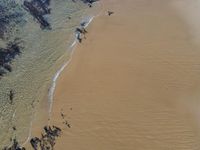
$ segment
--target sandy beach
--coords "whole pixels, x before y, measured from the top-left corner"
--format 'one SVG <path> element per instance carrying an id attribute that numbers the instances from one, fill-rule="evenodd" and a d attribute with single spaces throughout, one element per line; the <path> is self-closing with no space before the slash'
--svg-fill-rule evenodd
<path id="1" fill-rule="evenodd" d="M 198 46 L 195 42 L 189 28 L 191 28 L 174 8 L 171 4 L 171 1 L 159 0 L 102 0 L 102 11 L 99 17 L 96 17 L 87 29 L 88 33 L 82 43 L 77 45 L 71 62 L 61 75 L 58 80 L 55 92 L 52 113 L 51 123 L 60 127 L 63 129 L 62 136 L 56 141 L 55 150 L 61 150 L 71 149 L 74 150 L 134 150 L 196 150 L 200 148 L 200 123 L 199 116 L 200 96 L 199 92 L 200 88 L 200 51 Z M 110 16 L 106 15 L 108 10 L 115 12 Z M 68 121 L 70 129 L 64 122 Z M 62 119 L 61 113 L 64 115 Z"/>

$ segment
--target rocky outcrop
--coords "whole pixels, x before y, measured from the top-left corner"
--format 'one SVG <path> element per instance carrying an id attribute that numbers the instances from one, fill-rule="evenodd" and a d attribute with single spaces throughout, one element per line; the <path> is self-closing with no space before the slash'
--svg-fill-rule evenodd
<path id="1" fill-rule="evenodd" d="M 50 127 L 52 126 L 45 126 L 44 129 L 43 133 L 41 134 L 41 138 L 35 137 L 30 140 L 30 143 L 33 149 L 36 150 L 53 150 L 54 148 L 56 137 L 59 137 L 61 133 L 61 129 L 58 127 L 54 126 Z"/>

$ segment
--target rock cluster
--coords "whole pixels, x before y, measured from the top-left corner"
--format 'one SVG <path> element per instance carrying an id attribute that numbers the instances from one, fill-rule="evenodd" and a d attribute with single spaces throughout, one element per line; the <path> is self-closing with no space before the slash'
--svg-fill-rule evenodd
<path id="1" fill-rule="evenodd" d="M 4 146 L 3 150 L 27 150 L 23 147 L 21 147 L 16 139 L 17 138 L 13 139 L 12 144 L 11 146 L 5 147 Z"/>
<path id="2" fill-rule="evenodd" d="M 34 150 L 53 150 L 55 143 L 56 137 L 59 137 L 61 133 L 61 129 L 58 127 L 54 126 L 50 127 L 52 126 L 46 126 L 44 127 L 44 131 L 41 135 L 41 138 L 35 137 L 30 140 L 31 146 L 32 146 Z"/>

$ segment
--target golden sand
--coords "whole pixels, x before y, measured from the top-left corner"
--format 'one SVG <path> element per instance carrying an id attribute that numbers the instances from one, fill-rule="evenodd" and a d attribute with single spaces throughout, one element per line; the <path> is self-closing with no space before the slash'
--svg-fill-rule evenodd
<path id="1" fill-rule="evenodd" d="M 188 30 L 188 26 L 171 5 L 171 1 L 163 0 L 102 0 L 103 11 L 99 17 L 94 19 L 88 29 L 87 39 L 77 46 L 71 62 L 59 78 L 55 93 L 51 123 L 64 128 L 62 136 L 57 141 L 55 149 L 60 150 L 126 150 L 191 150 L 200 149 L 199 123 L 198 116 L 199 112 L 200 68 L 200 49 L 193 43 L 191 34 Z M 66 119 L 70 124 L 72 128 L 69 128 L 62 123 Z M 106 13 L 107 9 L 115 12 L 110 17 Z M 66 115 L 64 119 L 60 116 L 61 111 Z"/>

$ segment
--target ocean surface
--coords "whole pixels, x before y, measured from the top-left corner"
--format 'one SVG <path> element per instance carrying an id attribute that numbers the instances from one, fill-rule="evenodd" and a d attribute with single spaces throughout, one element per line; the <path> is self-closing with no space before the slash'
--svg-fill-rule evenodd
<path id="1" fill-rule="evenodd" d="M 11 138 L 16 138 L 22 145 L 31 133 L 31 126 L 34 115 L 38 108 L 39 103 L 43 100 L 47 102 L 52 101 L 47 99 L 47 95 L 51 95 L 48 97 L 52 99 L 52 94 L 53 90 L 52 85 L 55 86 L 55 81 L 60 69 L 62 70 L 63 66 L 69 60 L 75 38 L 75 29 L 79 26 L 81 22 L 89 22 L 93 16 L 97 13 L 97 9 L 101 6 L 97 3 L 90 9 L 88 5 L 79 0 L 75 2 L 71 0 L 52 0 L 50 4 L 51 13 L 45 16 L 45 19 L 51 24 L 51 30 L 43 29 L 42 30 L 36 19 L 22 7 L 23 0 L 0 0 L 0 4 L 7 6 L 12 5 L 12 9 L 8 9 L 11 13 L 19 11 L 22 14 L 15 23 L 12 31 L 7 35 L 6 39 L 0 39 L 0 46 L 3 47 L 7 42 L 17 38 L 22 42 L 23 48 L 20 55 L 15 58 L 12 62 L 12 66 L 13 70 L 5 75 L 0 80 L 0 150 L 4 146 L 9 144 Z M 9 92 L 10 90 L 14 91 L 13 105 L 9 101 Z M 16 127 L 16 131 L 12 129 Z"/>

